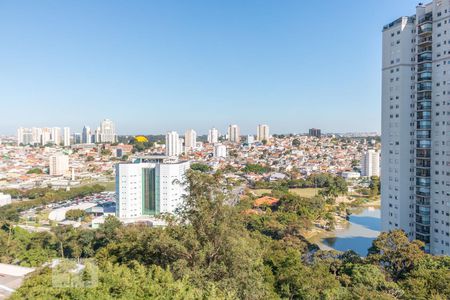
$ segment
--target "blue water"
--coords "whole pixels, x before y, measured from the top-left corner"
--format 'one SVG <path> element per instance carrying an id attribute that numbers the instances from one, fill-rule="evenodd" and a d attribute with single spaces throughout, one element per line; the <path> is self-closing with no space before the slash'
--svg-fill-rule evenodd
<path id="1" fill-rule="evenodd" d="M 380 208 L 372 207 L 365 208 L 354 210 L 352 215 L 350 216 L 348 224 L 344 225 L 344 228 L 339 228 L 332 232 L 330 236 L 321 239 L 318 244 L 323 249 L 333 249 L 343 251 L 352 250 L 362 256 L 366 256 L 368 248 L 370 248 L 373 240 L 379 235 L 381 229 L 380 214 Z"/>

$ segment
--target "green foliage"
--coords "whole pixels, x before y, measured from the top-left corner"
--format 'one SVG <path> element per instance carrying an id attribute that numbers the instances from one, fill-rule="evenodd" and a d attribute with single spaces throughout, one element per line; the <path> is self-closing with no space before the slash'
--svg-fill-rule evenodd
<path id="1" fill-rule="evenodd" d="M 38 168 L 33 168 L 29 170 L 28 170 L 26 174 L 43 174 L 43 173 L 42 169 Z"/>
<path id="2" fill-rule="evenodd" d="M 75 220 L 73 221 L 79 220 L 83 220 L 87 215 L 87 214 L 84 210 L 78 209 L 72 209 L 67 211 L 65 216 L 67 220 Z"/>
<path id="3" fill-rule="evenodd" d="M 299 147 L 301 143 L 299 139 L 294 139 L 292 142 L 292 146 L 298 147 L 298 145 Z"/>
<path id="4" fill-rule="evenodd" d="M 450 296 L 450 259 L 446 257 L 433 257 L 421 251 L 423 244 L 417 241 L 410 242 L 403 232 L 397 231 L 382 234 L 374 241 L 367 258 L 361 258 L 353 252 L 323 251 L 307 242 L 300 232 L 317 219 L 330 218 L 326 197 L 318 196 L 308 199 L 278 190 L 273 192 L 280 200 L 276 207 L 262 208 L 259 214 L 247 215 L 241 212 L 247 205 L 229 206 L 233 199 L 232 186 L 219 174 L 211 175 L 190 170 L 187 177 L 187 184 L 190 191 L 176 217 L 167 218 L 168 226 L 164 228 L 146 226 L 137 224 L 124 226 L 114 217 L 108 217 L 98 230 L 59 226 L 46 233 L 30 233 L 5 221 L 0 228 L 0 261 L 28 266 L 39 266 L 55 257 L 74 258 L 95 258 L 99 268 L 98 284 L 91 288 L 57 288 L 52 284 L 51 271 L 45 267 L 37 269 L 13 295 L 11 299 L 246 299 L 444 299 Z M 41 191 L 45 196 L 39 196 L 36 200 L 46 196 L 49 191 Z"/>
<path id="5" fill-rule="evenodd" d="M 404 278 L 414 267 L 419 260 L 424 257 L 424 253 L 422 250 L 424 244 L 417 240 L 409 242 L 408 238 L 404 232 L 400 230 L 395 230 L 389 233 L 383 232 L 373 241 L 372 246 L 369 250 L 368 260 L 382 266 L 386 271 L 394 280 L 398 280 Z"/>
<path id="6" fill-rule="evenodd" d="M 108 263 L 98 272 L 98 282 L 91 288 L 63 287 L 59 288 L 52 285 L 52 277 L 50 268 L 45 268 L 26 281 L 22 287 L 18 289 L 10 299 L 107 299 L 210 299 L 225 299 L 225 295 L 212 285 L 207 287 L 203 290 L 194 287 L 190 285 L 187 279 L 175 280 L 170 271 L 161 268 L 156 266 L 146 267 L 134 262 L 131 266 L 119 265 L 115 265 Z"/>
<path id="7" fill-rule="evenodd" d="M 243 172 L 248 173 L 250 173 L 263 174 L 271 171 L 270 167 L 265 166 L 258 164 L 248 164 L 243 168 Z"/>
<path id="8" fill-rule="evenodd" d="M 13 203 L 0 207 L 0 221 L 12 221 L 17 222 L 19 219 L 19 213 L 28 209 L 40 206 L 58 202 L 69 199 L 87 196 L 92 194 L 101 192 L 105 190 L 103 186 L 95 184 L 97 185 L 85 186 L 73 188 L 69 191 L 63 190 L 55 190 L 48 188 L 33 189 L 26 191 L 17 190 L 14 192 L 15 198 L 26 198 L 31 200 L 13 202 Z"/>
<path id="9" fill-rule="evenodd" d="M 112 155 L 112 151 L 108 149 L 102 149 L 101 151 L 101 155 L 104 156 L 110 156 Z"/>
<path id="10" fill-rule="evenodd" d="M 212 170 L 211 167 L 205 164 L 199 163 L 194 163 L 190 166 L 192 170 L 197 171 L 204 172 L 204 173 L 208 172 Z"/>
<path id="11" fill-rule="evenodd" d="M 370 194 L 371 196 L 375 196 L 380 195 L 380 181 L 379 177 L 375 176 L 373 176 L 369 179 L 371 179 L 369 189 L 370 187 Z"/>

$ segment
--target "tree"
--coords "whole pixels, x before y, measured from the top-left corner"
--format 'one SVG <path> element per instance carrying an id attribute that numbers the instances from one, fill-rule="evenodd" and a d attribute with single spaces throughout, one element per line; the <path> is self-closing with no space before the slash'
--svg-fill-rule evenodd
<path id="1" fill-rule="evenodd" d="M 67 211 L 65 216 L 67 220 L 83 220 L 87 215 L 87 214 L 84 210 L 78 209 L 72 209 Z"/>
<path id="2" fill-rule="evenodd" d="M 33 168 L 29 170 L 28 169 L 27 174 L 43 174 L 43 173 L 42 169 L 38 168 Z"/>
<path id="3" fill-rule="evenodd" d="M 247 164 L 243 169 L 244 172 L 247 173 L 254 173 L 261 174 L 266 173 L 271 171 L 270 167 L 268 167 L 258 164 Z"/>
<path id="4" fill-rule="evenodd" d="M 301 145 L 301 143 L 299 139 L 294 139 L 292 142 L 292 146 L 293 146 L 297 147 Z"/>
<path id="5" fill-rule="evenodd" d="M 374 176 L 370 177 L 370 186 L 369 184 L 370 192 L 371 196 L 375 196 L 380 195 L 380 180 L 378 176 Z"/>
<path id="6" fill-rule="evenodd" d="M 414 267 L 419 261 L 425 255 L 423 251 L 424 243 L 417 240 L 410 242 L 405 233 L 401 230 L 395 230 L 390 232 L 383 232 L 372 242 L 372 246 L 368 252 L 368 260 L 379 265 L 381 267 L 396 281 L 405 277 Z"/>
<path id="7" fill-rule="evenodd" d="M 209 166 L 205 164 L 199 163 L 194 163 L 192 164 L 191 165 L 191 169 L 197 171 L 199 171 L 205 173 L 211 171 L 212 168 Z"/>
<path id="8" fill-rule="evenodd" d="M 102 149 L 101 151 L 101 155 L 104 156 L 110 156 L 112 155 L 112 151 L 108 149 Z"/>

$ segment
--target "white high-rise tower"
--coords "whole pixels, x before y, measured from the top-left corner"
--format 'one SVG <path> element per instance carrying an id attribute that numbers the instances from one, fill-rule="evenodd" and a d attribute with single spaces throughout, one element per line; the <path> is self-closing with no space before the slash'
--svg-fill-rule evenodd
<path id="1" fill-rule="evenodd" d="M 63 130 L 63 142 L 65 147 L 67 147 L 71 145 L 71 139 L 70 128 L 68 127 L 64 127 Z"/>
<path id="2" fill-rule="evenodd" d="M 114 123 L 110 120 L 106 119 L 102 121 L 98 130 L 99 130 L 99 142 L 104 143 L 115 143 L 117 140 L 116 131 Z"/>
<path id="3" fill-rule="evenodd" d="M 382 138 L 381 169 L 382 230 L 403 229 L 411 239 L 417 239 L 425 242 L 427 252 L 450 255 L 450 189 L 449 171 L 450 141 L 448 137 L 450 133 L 449 111 L 450 53 L 447 46 L 450 29 L 450 1 L 435 0 L 429 4 L 416 6 L 416 15 L 409 17 L 402 17 L 383 27 L 382 84 Z"/>
<path id="4" fill-rule="evenodd" d="M 239 143 L 240 141 L 240 130 L 238 126 L 239 125 L 230 125 L 228 128 L 228 140 L 235 143 Z"/>
<path id="5" fill-rule="evenodd" d="M 181 154 L 182 152 L 182 143 L 177 132 L 175 131 L 171 131 L 166 134 L 166 155 L 169 156 L 177 156 Z"/>
<path id="6" fill-rule="evenodd" d="M 197 135 L 195 131 L 192 129 L 188 129 L 185 133 L 185 147 L 188 151 L 194 149 L 196 146 Z"/>
<path id="7" fill-rule="evenodd" d="M 377 150 L 370 149 L 363 154 L 361 161 L 361 176 L 365 176 L 369 177 L 376 176 L 380 176 L 380 154 Z"/>
<path id="8" fill-rule="evenodd" d="M 216 128 L 213 128 L 209 130 L 208 135 L 208 143 L 215 144 L 213 143 L 218 143 L 219 132 L 218 131 Z"/>
<path id="9" fill-rule="evenodd" d="M 264 124 L 260 125 L 257 126 L 257 140 L 261 142 L 262 141 L 264 140 L 268 142 L 270 137 L 269 130 L 269 126 Z"/>

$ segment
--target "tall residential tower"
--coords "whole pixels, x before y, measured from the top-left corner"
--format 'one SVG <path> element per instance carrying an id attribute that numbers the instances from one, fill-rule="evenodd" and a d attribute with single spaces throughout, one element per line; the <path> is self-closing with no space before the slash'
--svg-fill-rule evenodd
<path id="1" fill-rule="evenodd" d="M 450 1 L 436 0 L 428 4 L 416 6 L 416 16 L 402 17 L 387 25 L 383 29 L 382 82 L 382 138 L 381 169 L 382 224 L 383 230 L 403 229 L 411 239 L 418 239 L 425 243 L 427 251 L 434 254 L 450 254 L 450 81 Z"/>

